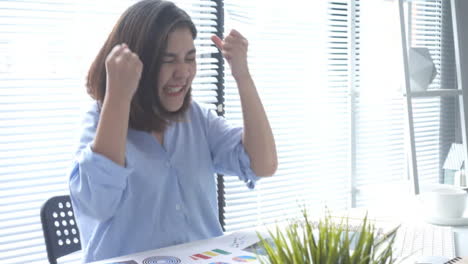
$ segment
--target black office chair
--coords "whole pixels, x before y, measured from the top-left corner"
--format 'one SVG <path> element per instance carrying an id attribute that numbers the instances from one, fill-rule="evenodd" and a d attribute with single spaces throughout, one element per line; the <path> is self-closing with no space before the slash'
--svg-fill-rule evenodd
<path id="1" fill-rule="evenodd" d="M 40 213 L 47 253 L 50 264 L 57 264 L 57 259 L 74 252 L 81 250 L 81 246 L 79 232 L 75 219 L 73 210 L 69 195 L 63 195 L 50 198 L 42 205 Z"/>

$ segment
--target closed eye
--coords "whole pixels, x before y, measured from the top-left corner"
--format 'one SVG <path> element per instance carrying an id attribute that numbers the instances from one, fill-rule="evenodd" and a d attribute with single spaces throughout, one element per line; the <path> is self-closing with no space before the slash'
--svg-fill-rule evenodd
<path id="1" fill-rule="evenodd" d="M 171 63 L 175 62 L 175 57 L 173 56 L 169 56 L 165 55 L 162 60 L 162 63 Z"/>
<path id="2" fill-rule="evenodd" d="M 188 62 L 194 62 L 196 59 L 196 51 L 197 50 L 193 49 L 191 50 L 186 54 L 185 61 Z"/>
<path id="3" fill-rule="evenodd" d="M 165 53 L 164 55 L 163 53 L 162 63 L 173 63 L 177 61 L 177 54 L 173 53 Z M 189 62 L 194 62 L 196 59 L 196 51 L 195 49 L 191 49 L 185 56 L 185 57 L 184 61 Z"/>

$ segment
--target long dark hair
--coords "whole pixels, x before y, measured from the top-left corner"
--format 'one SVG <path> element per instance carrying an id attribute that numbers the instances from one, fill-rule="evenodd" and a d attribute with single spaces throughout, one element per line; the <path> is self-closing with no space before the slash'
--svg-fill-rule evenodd
<path id="1" fill-rule="evenodd" d="M 187 13 L 171 2 L 159 0 L 143 0 L 129 7 L 121 16 L 89 69 L 87 80 L 87 93 L 102 105 L 106 92 L 106 76 L 105 59 L 114 46 L 121 43 L 126 43 L 130 49 L 138 55 L 143 64 L 143 70 L 138 88 L 131 102 L 129 126 L 136 130 L 163 132 L 170 122 L 180 120 L 190 105 L 191 99 L 191 87 L 187 93 L 182 106 L 177 112 L 169 112 L 163 108 L 157 91 L 158 75 L 162 64 L 161 57 L 166 48 L 169 33 L 180 27 L 188 27 L 195 40 L 197 32 L 195 26 Z"/>

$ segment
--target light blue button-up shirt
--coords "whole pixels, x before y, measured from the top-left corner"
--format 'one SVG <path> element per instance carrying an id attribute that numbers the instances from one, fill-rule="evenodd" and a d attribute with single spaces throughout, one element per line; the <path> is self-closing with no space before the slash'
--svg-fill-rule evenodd
<path id="1" fill-rule="evenodd" d="M 231 127 L 222 117 L 192 101 L 185 121 L 171 124 L 165 132 L 162 146 L 151 133 L 129 129 L 126 146 L 126 167 L 122 167 L 104 156 L 92 151 L 90 147 L 94 138 L 99 116 L 99 108 L 95 102 L 92 107 L 85 115 L 79 148 L 70 174 L 69 187 L 81 239 L 85 262 L 94 261 L 221 235 L 222 231 L 218 217 L 218 208 L 215 173 L 230 175 L 237 175 L 253 189 L 257 177 L 250 168 L 250 161 L 241 142 L 242 127 Z"/>

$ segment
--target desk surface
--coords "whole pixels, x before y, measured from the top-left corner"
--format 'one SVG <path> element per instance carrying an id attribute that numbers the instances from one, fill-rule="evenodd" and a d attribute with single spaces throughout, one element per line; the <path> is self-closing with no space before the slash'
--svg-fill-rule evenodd
<path id="1" fill-rule="evenodd" d="M 468 227 L 456 227 L 455 229 L 454 227 L 455 237 L 455 244 L 456 252 L 458 256 L 468 256 Z"/>
<path id="2" fill-rule="evenodd" d="M 374 215 L 376 219 L 389 219 L 403 223 L 408 223 L 416 225 L 424 224 L 428 224 L 425 217 L 422 209 L 418 201 L 413 199 L 407 200 L 406 206 L 399 205 L 395 206 L 390 204 L 383 206 L 369 208 L 365 208 L 353 209 L 352 214 L 361 215 L 368 211 L 373 213 L 370 215 Z M 451 226 L 454 232 L 455 246 L 455 252 L 457 256 L 468 256 L 468 226 Z M 468 209 L 465 213 L 464 217 L 468 217 Z"/>
<path id="3" fill-rule="evenodd" d="M 251 231 L 237 232 L 227 235 L 210 239 L 188 243 L 160 249 L 152 250 L 130 255 L 97 262 L 93 262 L 93 264 L 140 264 L 167 263 L 174 264 L 181 263 L 186 264 L 199 263 L 232 263 L 236 258 L 238 263 L 245 262 L 253 264 L 259 263 L 256 259 L 255 254 L 242 250 L 258 241 L 256 233 Z"/>
<path id="4" fill-rule="evenodd" d="M 237 232 L 219 237 L 160 249 L 152 250 L 130 255 L 97 262 L 93 262 L 93 264 L 109 264 L 113 263 L 126 264 L 170 263 L 196 263 L 200 264 L 205 263 L 240 263 L 245 262 L 253 264 L 259 263 L 255 258 L 255 253 L 242 250 L 258 241 L 257 234 L 253 229 L 249 231 Z M 458 227 L 453 229 L 455 233 L 455 247 L 457 256 L 468 256 L 468 227 Z"/>

